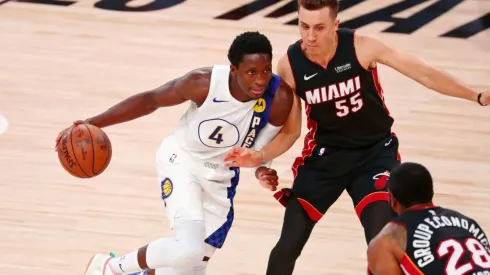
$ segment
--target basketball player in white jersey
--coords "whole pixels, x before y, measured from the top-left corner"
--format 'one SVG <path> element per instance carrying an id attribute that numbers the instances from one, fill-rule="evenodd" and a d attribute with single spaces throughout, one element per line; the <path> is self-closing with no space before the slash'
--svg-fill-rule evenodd
<path id="1" fill-rule="evenodd" d="M 293 93 L 287 84 L 272 72 L 272 46 L 265 36 L 257 32 L 246 32 L 236 37 L 229 49 L 228 56 L 231 65 L 216 65 L 210 68 L 196 69 L 152 91 L 137 94 L 125 100 L 99 115 L 76 123 L 88 123 L 102 128 L 135 119 L 151 113 L 161 107 L 171 106 L 191 101 L 190 106 L 176 130 L 164 139 L 156 155 L 158 182 L 168 218 L 176 236 L 158 239 L 121 257 L 110 255 L 96 254 L 88 265 L 84 275 L 118 275 L 122 274 L 145 275 L 190 275 L 205 274 L 206 264 L 215 251 L 222 247 L 232 223 L 234 215 L 233 200 L 239 177 L 239 169 L 223 165 L 224 154 L 233 146 L 242 146 L 250 148 L 262 148 L 279 132 L 287 118 L 293 103 Z M 274 191 L 278 180 L 276 172 L 269 168 L 270 164 L 256 168 L 256 176 L 264 187 Z"/>

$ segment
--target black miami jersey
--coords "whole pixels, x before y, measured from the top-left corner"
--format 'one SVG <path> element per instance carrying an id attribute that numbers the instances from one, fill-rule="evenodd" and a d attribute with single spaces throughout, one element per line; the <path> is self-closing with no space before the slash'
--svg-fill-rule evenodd
<path id="1" fill-rule="evenodd" d="M 490 275 L 490 249 L 489 242 L 483 230 L 476 221 L 456 211 L 440 207 L 431 206 L 426 208 L 414 208 L 403 213 L 392 222 L 405 226 L 407 234 L 405 254 L 400 265 L 405 274 L 414 275 L 426 274 L 431 275 Z"/>
<path id="2" fill-rule="evenodd" d="M 302 39 L 288 47 L 288 57 L 294 78 L 297 95 L 305 101 L 309 132 L 305 140 L 325 147 L 344 148 L 353 148 L 368 147 L 391 135 L 391 127 L 394 122 L 385 105 L 382 89 L 379 83 L 377 69 L 368 70 L 363 68 L 358 61 L 354 44 L 354 31 L 350 29 L 338 29 L 338 44 L 335 54 L 326 68 L 308 59 L 301 48 Z"/>

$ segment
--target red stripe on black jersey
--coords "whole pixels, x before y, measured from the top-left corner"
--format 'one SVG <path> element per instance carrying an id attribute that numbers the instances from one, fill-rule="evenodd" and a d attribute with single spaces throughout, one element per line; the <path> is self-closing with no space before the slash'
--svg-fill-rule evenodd
<path id="1" fill-rule="evenodd" d="M 422 271 L 417 267 L 407 255 L 405 253 L 400 263 L 400 265 L 403 271 L 406 275 L 423 275 Z"/>
<path id="2" fill-rule="evenodd" d="M 317 122 L 313 120 L 310 119 L 310 113 L 311 109 L 309 105 L 305 104 L 306 105 L 305 110 L 306 108 L 305 112 L 307 116 L 307 127 L 309 131 L 306 135 L 304 141 L 304 145 L 301 156 L 296 158 L 292 166 L 293 177 L 296 178 L 297 172 L 299 166 L 304 164 L 305 158 L 311 156 L 312 152 L 316 145 L 315 139 L 315 135 L 317 130 Z"/>
<path id="3" fill-rule="evenodd" d="M 373 79 L 377 92 L 381 99 L 383 103 L 383 105 L 389 116 L 390 114 L 390 112 L 387 107 L 385 102 L 384 93 L 382 87 L 380 83 L 378 72 L 378 68 L 376 67 L 371 71 L 373 78 Z"/>

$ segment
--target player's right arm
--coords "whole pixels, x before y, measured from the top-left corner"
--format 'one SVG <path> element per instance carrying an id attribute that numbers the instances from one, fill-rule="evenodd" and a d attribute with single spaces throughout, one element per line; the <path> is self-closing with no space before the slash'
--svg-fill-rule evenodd
<path id="1" fill-rule="evenodd" d="M 152 113 L 159 108 L 177 105 L 189 100 L 196 102 L 199 106 L 205 100 L 209 86 L 211 70 L 210 68 L 200 68 L 189 72 L 182 76 L 172 80 L 163 85 L 152 90 L 139 93 L 128 98 L 113 106 L 104 112 L 96 116 L 87 119 L 83 122 L 96 126 L 100 128 L 129 121 Z"/>
<path id="2" fill-rule="evenodd" d="M 159 108 L 177 105 L 189 100 L 194 101 L 199 106 L 206 100 L 209 87 L 212 68 L 200 68 L 189 72 L 182 76 L 172 80 L 163 85 L 152 90 L 139 93 L 128 98 L 113 106 L 104 112 L 96 116 L 83 120 L 74 121 L 74 125 L 85 123 L 93 125 L 101 128 L 129 121 L 152 113 Z M 55 141 L 56 145 L 65 131 L 72 127 L 70 127 L 60 132 Z"/>
<path id="3" fill-rule="evenodd" d="M 370 271 L 375 275 L 403 275 L 402 271 L 400 267 L 400 263 L 404 255 L 404 252 L 406 248 L 406 229 L 401 225 L 391 222 L 389 222 L 377 236 L 370 241 L 367 252 L 368 263 Z"/>

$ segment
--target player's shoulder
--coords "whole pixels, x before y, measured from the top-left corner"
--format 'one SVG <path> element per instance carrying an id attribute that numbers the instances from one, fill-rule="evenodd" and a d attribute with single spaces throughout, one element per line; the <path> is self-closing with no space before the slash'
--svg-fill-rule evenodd
<path id="1" fill-rule="evenodd" d="M 368 256 L 372 257 L 380 251 L 384 250 L 388 250 L 395 254 L 399 257 L 405 251 L 406 247 L 406 242 L 407 236 L 405 227 L 401 224 L 393 222 L 388 222 L 382 229 L 368 244 Z"/>
<path id="2" fill-rule="evenodd" d="M 395 219 L 392 220 L 385 225 L 380 232 L 380 235 L 391 236 L 396 235 L 400 233 L 406 232 L 406 224 L 403 222 L 395 218 Z"/>
<path id="3" fill-rule="evenodd" d="M 277 73 L 288 86 L 294 90 L 295 88 L 295 84 L 294 77 L 290 61 L 290 59 L 287 53 L 286 53 L 282 56 L 281 56 L 278 62 L 277 67 Z"/>
<path id="4" fill-rule="evenodd" d="M 452 217 L 456 217 L 462 219 L 463 219 L 476 223 L 476 221 L 471 217 L 461 212 L 461 211 L 449 208 L 442 207 L 438 207 L 439 211 L 439 213 L 441 216 Z"/>
<path id="5" fill-rule="evenodd" d="M 290 58 L 288 53 L 284 53 L 279 59 L 278 62 L 277 67 L 282 69 L 285 68 L 290 67 Z"/>
<path id="6" fill-rule="evenodd" d="M 359 31 L 355 31 L 354 33 L 353 31 L 353 44 L 357 51 L 358 50 L 364 50 L 369 52 L 378 51 L 384 46 L 384 44 L 381 39 L 375 36 L 370 34 L 360 33 Z"/>
<path id="7" fill-rule="evenodd" d="M 290 59 L 291 60 L 299 59 L 303 58 L 304 54 L 303 52 L 304 52 L 303 40 L 301 39 L 299 39 L 294 42 L 290 44 L 287 48 L 286 52 L 284 54 L 283 58 L 287 60 L 289 64 Z"/>
<path id="8" fill-rule="evenodd" d="M 212 72 L 214 66 L 210 66 L 206 67 L 202 67 L 196 68 L 186 73 L 184 76 L 185 79 L 191 81 L 205 82 L 209 82 L 211 79 Z"/>
<path id="9" fill-rule="evenodd" d="M 200 94 L 208 91 L 211 85 L 212 76 L 215 66 L 207 66 L 205 67 L 199 67 L 189 71 L 180 78 L 180 83 L 181 87 L 189 89 L 194 93 Z"/>
<path id="10" fill-rule="evenodd" d="M 403 251 L 406 249 L 407 231 L 404 223 L 400 222 L 396 220 L 392 220 L 386 224 L 373 240 L 370 242 L 369 246 L 374 247 L 393 245 L 399 249 Z"/>
<path id="11" fill-rule="evenodd" d="M 279 83 L 273 98 L 271 105 L 271 112 L 270 110 L 271 116 L 271 123 L 276 126 L 283 125 L 287 118 L 292 107 L 294 99 L 294 95 L 291 88 L 289 86 L 280 76 L 274 75 L 272 76 L 279 78 Z"/>
<path id="12" fill-rule="evenodd" d="M 294 41 L 287 47 L 287 49 L 286 54 L 287 54 L 296 49 L 301 49 L 302 39 L 298 39 Z"/>
<path id="13" fill-rule="evenodd" d="M 292 102 L 293 96 L 293 91 L 289 84 L 280 76 L 276 75 L 273 75 L 278 78 L 279 78 L 279 84 L 274 97 L 278 99 L 273 101 L 275 102 L 273 103 L 280 104 L 284 104 L 290 102 Z"/>
<path id="14" fill-rule="evenodd" d="M 287 47 L 286 51 L 283 55 L 279 60 L 279 64 L 284 63 L 282 64 L 289 65 L 290 61 L 290 60 L 301 59 L 303 55 L 302 40 L 303 39 L 298 39 L 292 43 Z"/>

